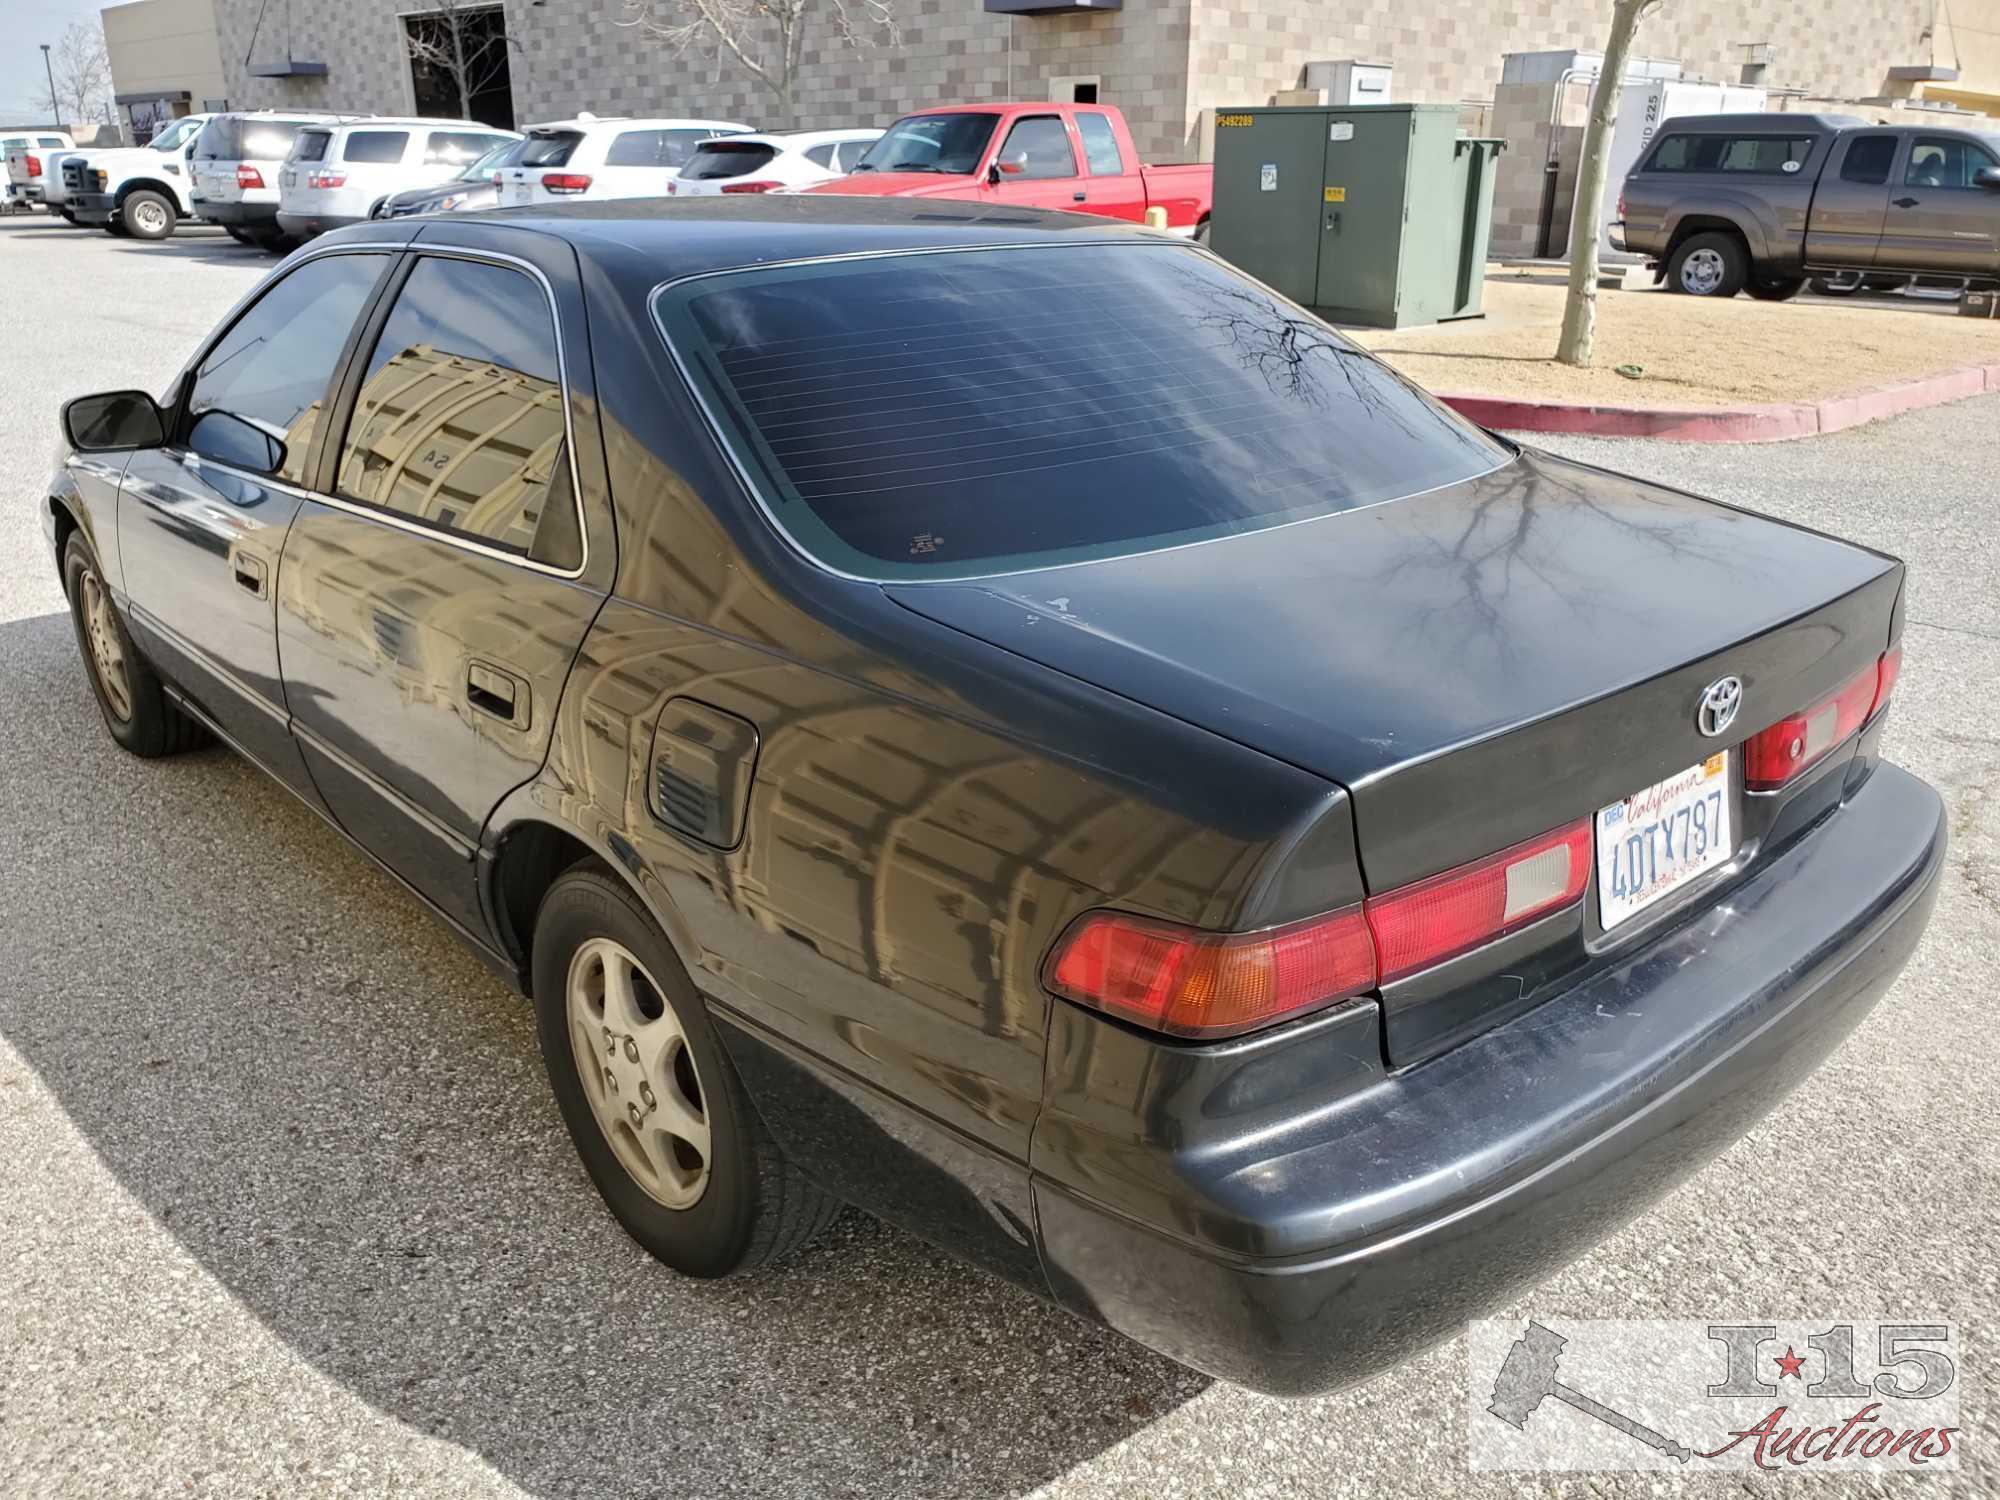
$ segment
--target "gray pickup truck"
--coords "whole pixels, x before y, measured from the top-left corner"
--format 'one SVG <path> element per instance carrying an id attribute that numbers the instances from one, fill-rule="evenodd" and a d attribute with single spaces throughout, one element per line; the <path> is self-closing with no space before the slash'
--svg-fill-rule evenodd
<path id="1" fill-rule="evenodd" d="M 1728 298 L 1741 290 L 1768 301 L 1792 297 L 1813 277 L 1821 290 L 1853 290 L 1862 283 L 1940 277 L 1969 286 L 2000 285 L 2000 134 L 1942 125 L 1914 127 L 1872 126 L 1854 117 L 1824 114 L 1733 114 L 1669 118 L 1625 183 L 1611 232 L 1613 246 L 1644 255 L 1673 291 Z"/>

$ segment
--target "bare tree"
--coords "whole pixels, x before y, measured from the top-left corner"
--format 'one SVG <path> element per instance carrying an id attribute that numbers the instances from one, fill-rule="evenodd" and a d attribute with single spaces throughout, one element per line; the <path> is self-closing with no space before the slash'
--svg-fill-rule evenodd
<path id="1" fill-rule="evenodd" d="M 1570 269 L 1565 313 L 1556 358 L 1562 363 L 1585 367 L 1592 364 L 1603 201 L 1613 137 L 1627 62 L 1640 21 L 1665 0 L 1613 0 L 1612 24 L 1592 100 L 1581 151 L 1570 234 Z"/>
<path id="2" fill-rule="evenodd" d="M 41 99 L 54 117 L 74 124 L 99 119 L 110 100 L 112 79 L 102 26 L 72 22 L 51 50 L 48 67 L 53 79 L 53 94 L 44 89 Z"/>
<path id="3" fill-rule="evenodd" d="M 635 28 L 662 41 L 677 57 L 700 44 L 713 45 L 718 56 L 726 52 L 776 98 L 782 128 L 796 128 L 795 79 L 809 20 L 821 12 L 841 46 L 857 49 L 875 45 L 877 32 L 890 47 L 901 44 L 894 0 L 626 0 L 627 17 L 615 24 Z"/>
<path id="4" fill-rule="evenodd" d="M 432 0 L 429 9 L 406 17 L 405 38 L 408 55 L 414 64 L 436 71 L 448 79 L 456 95 L 456 113 L 461 118 L 470 118 L 473 98 L 509 76 L 508 40 L 502 26 L 493 23 L 498 7 L 490 0 Z"/>

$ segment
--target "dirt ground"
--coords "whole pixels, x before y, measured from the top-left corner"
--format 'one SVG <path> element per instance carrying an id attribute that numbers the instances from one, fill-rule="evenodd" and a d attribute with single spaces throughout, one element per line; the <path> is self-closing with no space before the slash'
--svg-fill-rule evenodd
<path id="1" fill-rule="evenodd" d="M 1629 291 L 1599 291 L 1595 364 L 1586 371 L 1553 361 L 1566 293 L 1551 273 L 1493 269 L 1486 280 L 1483 318 L 1405 330 L 1347 330 L 1433 392 L 1614 405 L 1701 407 L 1813 400 L 1976 363 L 2000 362 L 2000 321 L 1954 316 L 1953 304 L 1888 297 L 1837 301 L 1806 296 L 1787 303 L 1764 303 L 1745 297 L 1712 302 L 1653 290 L 1634 273 Z M 1644 373 L 1636 379 L 1616 373 L 1619 365 L 1639 365 Z"/>

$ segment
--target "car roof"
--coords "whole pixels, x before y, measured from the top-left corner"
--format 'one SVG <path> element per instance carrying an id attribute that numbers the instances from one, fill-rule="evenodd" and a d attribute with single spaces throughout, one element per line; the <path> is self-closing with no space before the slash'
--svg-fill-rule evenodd
<path id="1" fill-rule="evenodd" d="M 879 128 L 760 133 L 756 132 L 738 132 L 707 144 L 712 145 L 725 141 L 734 144 L 767 145 L 777 149 L 795 151 L 821 144 L 877 139 L 885 132 Z"/>
<path id="2" fill-rule="evenodd" d="M 515 136 L 520 133 L 505 128 L 488 126 L 472 120 L 429 117 L 397 117 L 363 116 L 342 118 L 336 121 L 324 122 L 329 129 L 406 128 L 424 127 L 469 130 L 501 136 Z"/>
<path id="3" fill-rule="evenodd" d="M 845 256 L 1013 246 L 1116 242 L 1180 245 L 1181 240 L 1120 221 L 969 201 L 804 194 L 589 200 L 502 208 L 428 223 L 412 248 L 444 244 L 501 249 L 506 230 L 559 238 L 622 290 L 639 298 L 664 281 L 767 264 Z M 313 243 L 330 248 L 346 240 L 379 238 L 380 225 L 361 224 L 332 232 Z"/>
<path id="4" fill-rule="evenodd" d="M 595 120 L 575 122 L 571 128 L 591 129 L 612 129 L 620 132 L 639 129 L 696 128 L 723 129 L 736 133 L 746 133 L 750 128 L 738 122 L 702 118 L 660 117 L 607 119 L 601 117 Z"/>
<path id="5" fill-rule="evenodd" d="M 1803 132 L 1834 132 L 1868 125 L 1867 121 L 1859 117 L 1834 113 L 1777 113 L 1739 112 L 1702 115 L 1672 116 L 1660 123 L 1658 133 L 1727 131 L 1738 134 L 1774 134 L 1797 135 Z"/>

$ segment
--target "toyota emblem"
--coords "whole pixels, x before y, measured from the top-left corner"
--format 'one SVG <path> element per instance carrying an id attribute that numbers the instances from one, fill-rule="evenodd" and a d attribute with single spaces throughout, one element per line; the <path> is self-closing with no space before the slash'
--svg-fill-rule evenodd
<path id="1" fill-rule="evenodd" d="M 1714 738 L 1721 735 L 1729 729 L 1736 717 L 1742 701 L 1743 685 L 1738 677 L 1731 675 L 1720 678 L 1706 687 L 1701 694 L 1697 709 L 1697 727 L 1702 736 Z"/>

